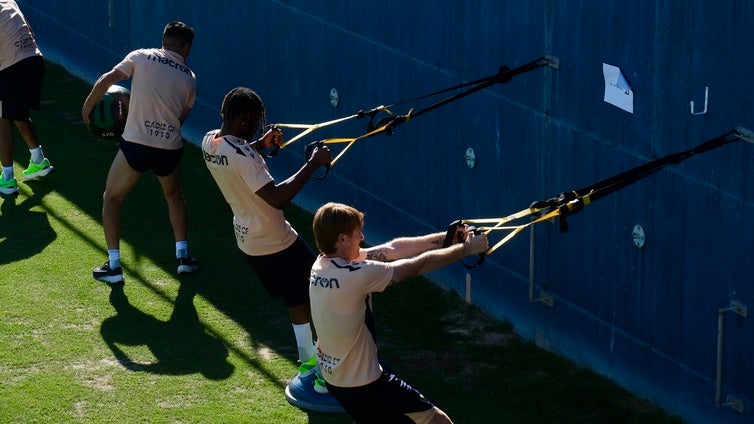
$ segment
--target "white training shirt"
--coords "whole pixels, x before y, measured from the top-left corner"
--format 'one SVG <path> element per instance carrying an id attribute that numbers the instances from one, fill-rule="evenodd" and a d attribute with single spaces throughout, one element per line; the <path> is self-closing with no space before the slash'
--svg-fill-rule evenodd
<path id="1" fill-rule="evenodd" d="M 298 237 L 297 233 L 285 218 L 282 210 L 273 207 L 255 193 L 262 187 L 270 182 L 274 181 L 262 156 L 246 143 L 243 139 L 233 136 L 215 137 L 220 130 L 212 130 L 205 135 L 202 142 L 202 153 L 206 165 L 234 214 L 233 222 L 238 248 L 248 255 L 257 256 L 277 253 L 291 246 Z"/>
<path id="2" fill-rule="evenodd" d="M 0 0 L 0 71 L 4 70 L 24 59 L 34 56 L 42 56 L 29 25 L 25 19 L 16 2 L 11 0 Z"/>
<path id="3" fill-rule="evenodd" d="M 185 107 L 193 107 L 196 94 L 196 76 L 187 66 L 183 57 L 178 53 L 164 49 L 151 48 L 132 51 L 114 68 L 132 78 L 129 110 L 124 132 L 122 137 L 128 141 L 162 149 L 175 150 L 183 147 L 180 116 Z"/>
<path id="4" fill-rule="evenodd" d="M 348 261 L 337 258 L 329 258 L 320 254 L 312 268 L 309 290 L 312 320 L 317 331 L 317 355 L 324 379 L 330 384 L 340 387 L 358 387 L 374 382 L 380 377 L 382 370 L 378 360 L 377 347 L 373 337 L 365 324 L 366 310 L 366 298 L 370 293 L 383 291 L 393 279 L 393 267 L 388 263 L 369 260 L 357 261 Z"/>

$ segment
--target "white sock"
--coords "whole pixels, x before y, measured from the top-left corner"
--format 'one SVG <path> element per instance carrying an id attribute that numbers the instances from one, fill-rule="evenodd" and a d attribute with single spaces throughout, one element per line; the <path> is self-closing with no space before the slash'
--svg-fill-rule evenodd
<path id="1" fill-rule="evenodd" d="M 176 253 L 176 258 L 188 257 L 188 242 L 184 240 L 185 241 L 179 241 L 175 243 Z"/>
<path id="2" fill-rule="evenodd" d="M 298 348 L 299 361 L 305 362 L 309 360 L 314 356 L 316 352 L 313 340 L 311 328 L 309 322 L 304 324 L 292 324 Z"/>
<path id="3" fill-rule="evenodd" d="M 120 253 L 119 249 L 109 249 L 108 252 L 108 257 L 109 261 L 110 269 L 114 269 L 120 267 Z"/>
<path id="4" fill-rule="evenodd" d="M 9 181 L 13 179 L 14 177 L 14 166 L 13 165 L 6 167 L 7 166 L 2 166 L 2 174 L 3 178 L 5 181 Z"/>
<path id="5" fill-rule="evenodd" d="M 36 148 L 32 149 L 28 149 L 31 155 L 31 161 L 36 164 L 38 164 L 44 160 L 44 155 L 42 151 L 41 145 Z"/>

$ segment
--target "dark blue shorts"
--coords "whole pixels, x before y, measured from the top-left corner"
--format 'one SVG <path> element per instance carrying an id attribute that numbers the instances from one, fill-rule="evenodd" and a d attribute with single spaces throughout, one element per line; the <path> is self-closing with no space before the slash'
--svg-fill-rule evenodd
<path id="1" fill-rule="evenodd" d="M 420 392 L 413 388 L 404 381 L 390 372 L 385 370 L 377 380 L 364 386 L 349 388 L 341 388 L 327 383 L 327 387 L 330 394 L 335 397 L 355 422 L 360 423 L 413 423 L 413 421 L 404 414 L 426 411 L 435 407 Z"/>
<path id="2" fill-rule="evenodd" d="M 299 236 L 291 246 L 280 252 L 268 255 L 256 256 L 246 255 L 248 261 L 262 284 L 271 298 L 282 298 L 287 308 L 309 303 L 309 280 L 312 266 L 316 260 L 316 256 L 303 239 Z"/>
<path id="3" fill-rule="evenodd" d="M 15 121 L 27 121 L 30 117 L 30 110 L 39 110 L 40 106 L 42 84 L 46 68 L 44 60 L 41 56 L 34 56 L 22 60 L 0 72 L 0 105 L 1 117 L 7 119 Z"/>
<path id="4" fill-rule="evenodd" d="M 163 177 L 172 173 L 179 164 L 183 154 L 183 147 L 176 150 L 161 149 L 127 141 L 120 139 L 119 146 L 131 168 L 140 173 L 144 173 L 151 170 L 155 175 Z"/>

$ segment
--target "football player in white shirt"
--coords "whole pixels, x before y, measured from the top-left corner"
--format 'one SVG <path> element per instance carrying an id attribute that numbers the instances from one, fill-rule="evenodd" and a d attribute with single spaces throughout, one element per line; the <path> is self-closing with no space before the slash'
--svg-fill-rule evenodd
<path id="1" fill-rule="evenodd" d="M 0 0 L 0 162 L 2 166 L 2 175 L 0 175 L 0 195 L 14 196 L 18 195 L 18 186 L 14 174 L 13 158 L 15 149 L 13 131 L 13 123 L 17 127 L 31 154 L 29 165 L 22 173 L 23 180 L 28 180 L 44 177 L 54 170 L 48 159 L 44 157 L 35 126 L 30 117 L 30 110 L 40 110 L 41 89 L 46 67 L 42 54 L 38 47 L 32 30 L 15 1 L 9 0 Z"/>
<path id="2" fill-rule="evenodd" d="M 317 329 L 317 353 L 320 367 L 329 392 L 357 423 L 452 423 L 449 417 L 403 380 L 381 366 L 377 353 L 372 312 L 371 293 L 384 291 L 390 284 L 446 266 L 467 256 L 487 251 L 488 241 L 485 234 L 477 235 L 460 228 L 456 243 L 443 248 L 445 233 L 436 233 L 423 236 L 398 238 L 384 244 L 362 249 L 364 214 L 353 207 L 338 203 L 327 203 L 318 209 L 314 217 L 313 230 L 320 253 L 311 271 L 310 286 L 310 301 L 313 322 Z"/>
<path id="3" fill-rule="evenodd" d="M 282 209 L 303 187 L 318 167 L 329 165 L 332 157 L 328 147 L 317 148 L 298 171 L 280 183 L 275 182 L 268 169 L 263 152 L 282 143 L 282 132 L 278 129 L 269 129 L 260 139 L 250 142 L 265 125 L 265 110 L 261 98 L 248 87 L 236 87 L 224 97 L 221 109 L 223 120 L 221 128 L 207 132 L 202 143 L 202 153 L 207 167 L 233 212 L 233 225 L 238 247 L 244 254 L 271 298 L 281 298 L 288 309 L 297 343 L 300 363 L 299 377 L 303 378 L 315 374 L 317 364 L 313 342 L 316 332 L 311 328 L 308 292 L 309 273 L 316 256 L 286 219 Z M 313 389 L 320 393 L 326 393 L 324 381 L 315 377 Z"/>
<path id="4" fill-rule="evenodd" d="M 95 104 L 115 82 L 131 78 L 131 84 L 129 110 L 125 128 L 118 151 L 109 171 L 103 196 L 102 218 L 108 252 L 108 261 L 93 270 L 93 278 L 111 284 L 123 282 L 119 245 L 121 230 L 121 204 L 125 197 L 134 187 L 143 173 L 151 170 L 157 177 L 168 205 L 169 216 L 176 242 L 175 249 L 179 274 L 192 273 L 198 269 L 198 261 L 188 254 L 187 229 L 187 211 L 180 184 L 183 143 L 181 128 L 195 102 L 196 77 L 186 63 L 195 36 L 194 29 L 184 23 L 175 21 L 167 24 L 163 31 L 162 48 L 149 48 L 134 50 L 112 69 L 99 77 L 82 106 L 82 117 L 88 125 L 90 113 Z"/>

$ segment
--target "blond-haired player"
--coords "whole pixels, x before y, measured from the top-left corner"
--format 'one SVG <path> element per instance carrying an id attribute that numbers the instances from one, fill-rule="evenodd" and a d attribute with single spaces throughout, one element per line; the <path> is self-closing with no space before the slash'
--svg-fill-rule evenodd
<path id="1" fill-rule="evenodd" d="M 415 237 L 402 237 L 374 247 L 362 248 L 364 219 L 364 214 L 351 206 L 331 202 L 320 207 L 314 216 L 313 229 L 317 245 L 321 253 L 312 267 L 309 290 L 313 321 L 318 333 L 317 351 L 320 367 L 329 392 L 337 399 L 349 415 L 358 423 L 452 423 L 447 414 L 435 406 L 419 392 L 380 364 L 375 337 L 371 293 L 384 291 L 390 284 L 446 266 L 466 256 L 483 252 L 488 248 L 487 236 L 463 233 L 460 242 L 443 248 L 445 233 L 436 233 Z"/>

